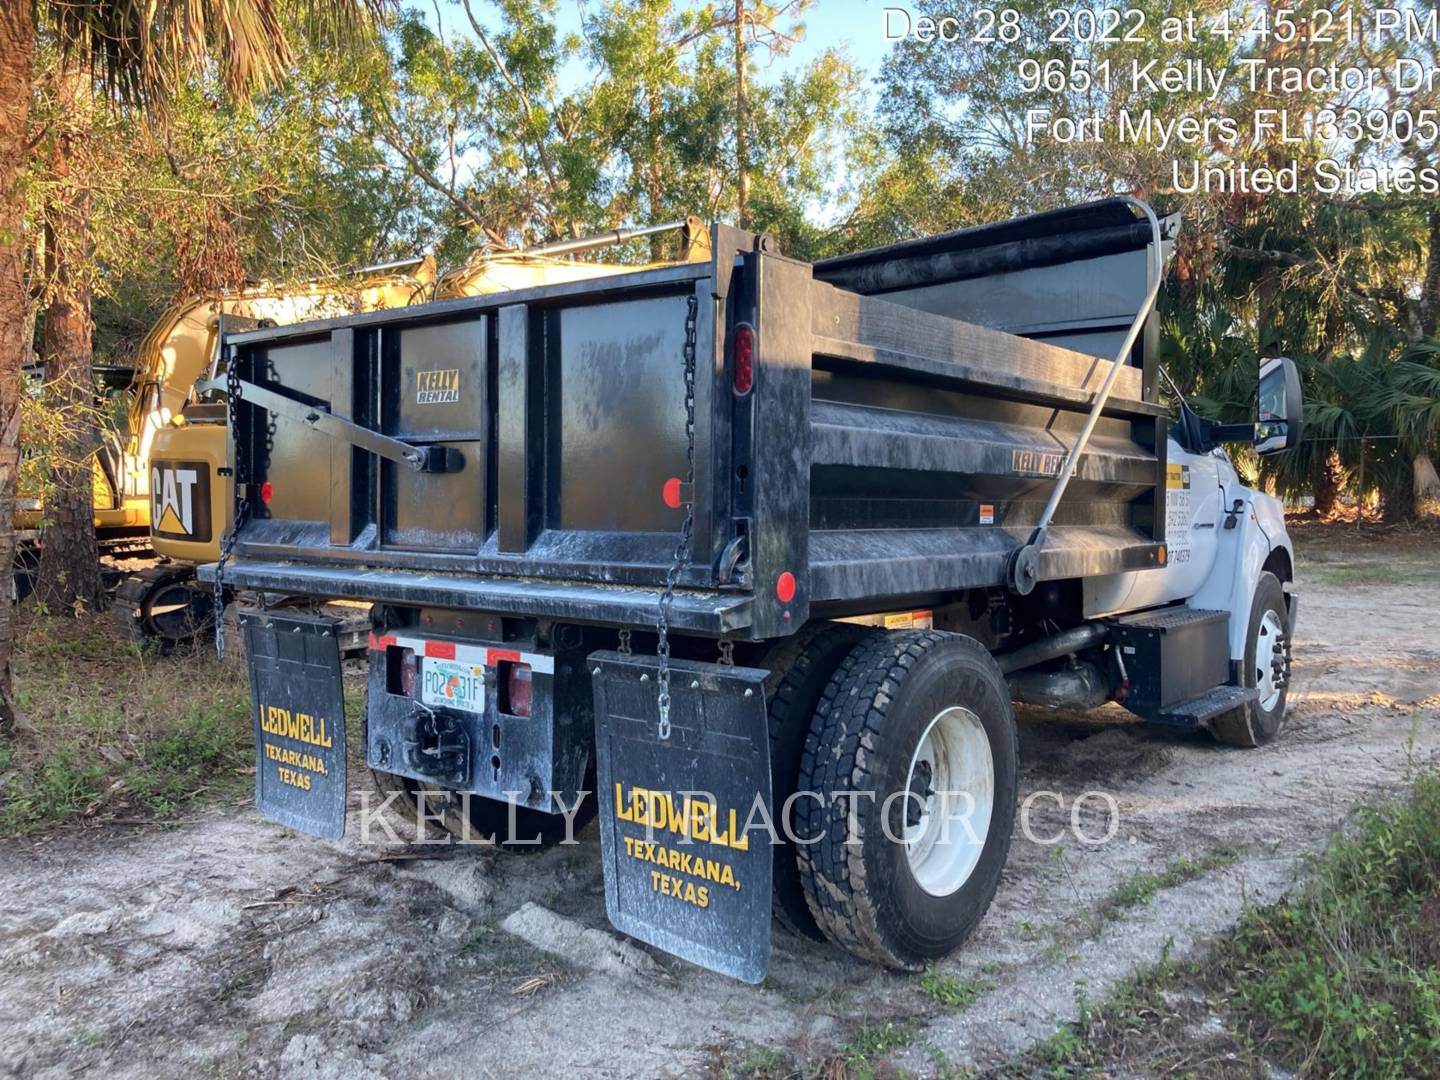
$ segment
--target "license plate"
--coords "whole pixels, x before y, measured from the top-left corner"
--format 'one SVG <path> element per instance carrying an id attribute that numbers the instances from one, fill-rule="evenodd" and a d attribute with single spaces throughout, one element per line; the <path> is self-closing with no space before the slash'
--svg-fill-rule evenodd
<path id="1" fill-rule="evenodd" d="M 455 661 L 425 658 L 422 662 L 421 701 L 427 705 L 452 708 L 482 714 L 485 709 L 484 667 Z"/>

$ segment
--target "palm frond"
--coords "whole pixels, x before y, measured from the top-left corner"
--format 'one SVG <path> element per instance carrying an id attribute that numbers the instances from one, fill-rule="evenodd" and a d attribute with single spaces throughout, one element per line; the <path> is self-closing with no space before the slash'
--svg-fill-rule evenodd
<path id="1" fill-rule="evenodd" d="M 117 98 L 132 102 L 163 106 L 181 86 L 188 72 L 214 64 L 230 92 L 238 97 L 275 87 L 284 77 L 293 57 L 287 26 L 291 12 L 298 13 L 300 32 L 321 39 L 368 34 L 376 18 L 389 8 L 388 0 L 301 0 L 297 9 L 281 0 L 51 0 L 45 10 L 61 51 L 91 70 Z"/>

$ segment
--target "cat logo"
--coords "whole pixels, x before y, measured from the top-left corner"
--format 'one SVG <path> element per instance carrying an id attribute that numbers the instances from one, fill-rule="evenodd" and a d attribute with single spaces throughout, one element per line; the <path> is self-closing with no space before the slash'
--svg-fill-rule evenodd
<path id="1" fill-rule="evenodd" d="M 151 474 L 152 530 L 158 536 L 203 543 L 209 542 L 211 536 L 209 470 L 205 461 L 167 463 L 154 466 Z"/>
<path id="2" fill-rule="evenodd" d="M 416 372 L 416 400 L 419 405 L 431 404 L 454 403 L 459 401 L 460 374 L 458 369 L 439 369 Z"/>

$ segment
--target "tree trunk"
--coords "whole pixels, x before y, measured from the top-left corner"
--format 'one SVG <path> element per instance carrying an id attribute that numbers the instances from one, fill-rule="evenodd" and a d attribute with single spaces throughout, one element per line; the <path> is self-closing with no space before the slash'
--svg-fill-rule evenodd
<path id="1" fill-rule="evenodd" d="M 101 577 L 94 519 L 95 455 L 100 445 L 92 350 L 90 217 L 91 199 L 84 163 L 76 160 L 89 129 L 90 83 L 84 68 L 71 68 L 60 75 L 63 125 L 55 132 L 50 157 L 52 191 L 45 210 L 47 297 L 42 336 L 42 356 L 45 367 L 44 405 L 61 420 L 59 438 L 50 464 L 36 596 L 51 612 L 76 614 L 103 609 L 108 604 Z"/>
<path id="2" fill-rule="evenodd" d="M 658 77 L 651 75 L 646 90 L 648 142 L 650 160 L 645 167 L 649 220 L 640 224 L 659 224 L 664 220 L 663 213 L 664 195 L 663 184 L 662 133 L 663 102 Z M 663 237 L 657 234 L 651 238 L 650 245 L 652 261 L 662 261 L 665 257 Z"/>
<path id="3" fill-rule="evenodd" d="M 1338 452 L 1332 448 L 1322 456 L 1317 457 L 1313 480 L 1314 506 L 1315 513 L 1322 519 L 1328 519 L 1333 516 L 1337 506 L 1340 493 L 1344 483 L 1344 468 Z"/>
<path id="4" fill-rule="evenodd" d="M 750 185 L 748 151 L 748 117 L 747 58 L 745 42 L 746 17 L 745 12 L 745 0 L 735 0 L 735 28 L 736 107 L 735 126 L 737 162 L 737 225 L 743 229 L 750 229 L 749 195 Z"/>
<path id="5" fill-rule="evenodd" d="M 34 29 L 32 3 L 0 3 L 0 591 L 0 703 L 0 736 L 8 736 L 16 722 L 12 662 L 15 634 L 14 610 L 11 587 L 16 541 L 14 526 L 19 459 L 22 382 L 21 367 L 33 343 L 24 334 L 29 306 L 24 273 L 24 200 L 20 185 L 21 166 L 28 156 L 28 119 L 33 71 Z"/>
<path id="6" fill-rule="evenodd" d="M 1401 524 L 1413 521 L 1415 514 L 1415 495 L 1412 466 L 1401 453 L 1398 461 L 1394 461 L 1387 470 L 1380 492 L 1382 521 L 1388 524 Z"/>
<path id="7" fill-rule="evenodd" d="M 1413 513 L 1418 518 L 1432 515 L 1440 510 L 1440 474 L 1437 474 L 1435 465 L 1428 453 L 1422 452 L 1415 456 L 1412 463 L 1413 487 Z"/>

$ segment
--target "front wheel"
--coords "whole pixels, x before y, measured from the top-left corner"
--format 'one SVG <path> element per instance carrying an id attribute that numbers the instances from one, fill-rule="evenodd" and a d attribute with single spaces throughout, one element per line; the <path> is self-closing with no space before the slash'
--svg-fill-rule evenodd
<path id="1" fill-rule="evenodd" d="M 1009 692 L 997 665 L 977 641 L 958 635 L 931 631 L 887 634 L 852 651 L 835 671 L 817 710 L 802 761 L 797 836 L 798 863 L 808 905 L 824 935 L 856 955 L 892 968 L 915 970 L 951 952 L 970 936 L 994 897 L 1009 848 L 1017 795 L 1018 749 Z"/>
<path id="2" fill-rule="evenodd" d="M 1211 721 L 1211 730 L 1217 739 L 1230 745 L 1251 748 L 1271 742 L 1279 733 L 1285 721 L 1291 660 L 1290 626 L 1283 588 L 1278 578 L 1269 572 L 1260 572 L 1252 600 L 1241 685 L 1257 690 L 1258 696 L 1253 702 Z"/>

